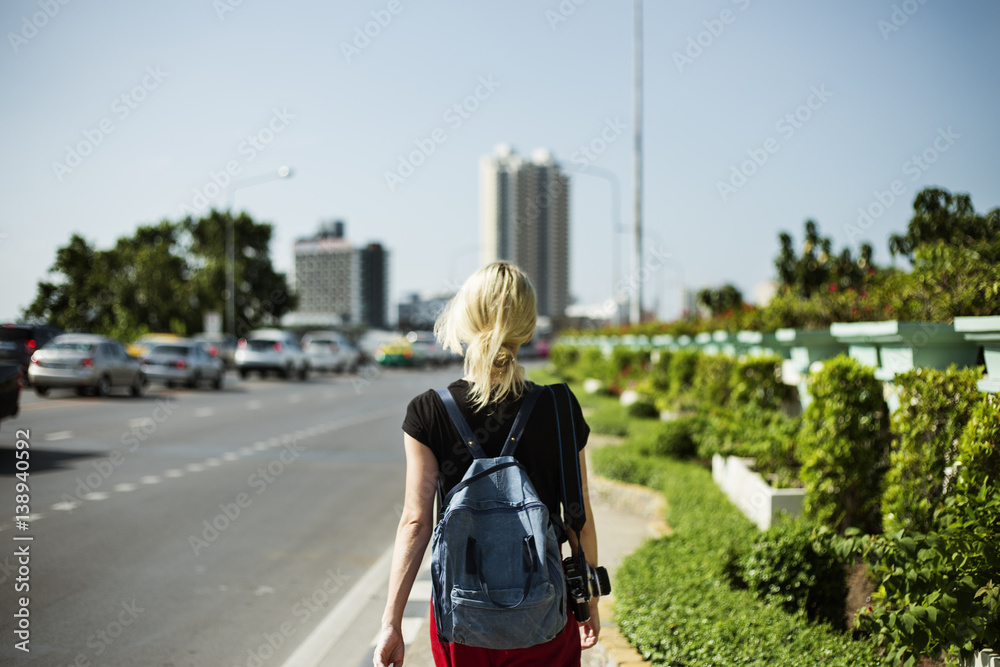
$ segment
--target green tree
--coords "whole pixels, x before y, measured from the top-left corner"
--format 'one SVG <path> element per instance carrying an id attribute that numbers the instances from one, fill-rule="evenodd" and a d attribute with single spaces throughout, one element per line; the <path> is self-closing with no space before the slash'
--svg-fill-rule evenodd
<path id="1" fill-rule="evenodd" d="M 706 288 L 699 291 L 696 296 L 698 305 L 709 311 L 711 317 L 727 313 L 733 313 L 740 310 L 744 303 L 743 293 L 735 286 L 728 283 L 719 288 Z"/>
<path id="2" fill-rule="evenodd" d="M 39 282 L 36 298 L 23 314 L 28 318 L 47 320 L 68 330 L 92 331 L 128 341 L 148 332 L 170 332 L 187 335 L 201 331 L 205 311 L 225 312 L 225 229 L 229 214 L 214 211 L 200 220 L 167 221 L 140 227 L 130 236 L 121 237 L 109 250 L 98 250 L 76 233 L 66 246 L 59 248 L 50 271 L 54 279 Z M 273 230 L 271 224 L 257 223 L 243 213 L 236 219 L 237 259 L 237 323 L 244 331 L 274 322 L 295 305 L 284 275 L 274 272 L 269 255 L 269 245 Z"/>
<path id="3" fill-rule="evenodd" d="M 268 223 L 258 223 L 244 212 L 235 217 L 228 211 L 213 210 L 199 220 L 185 219 L 182 223 L 191 236 L 190 250 L 191 260 L 199 269 L 193 277 L 193 288 L 199 303 L 204 311 L 226 312 L 226 230 L 231 220 L 234 226 L 236 293 L 236 334 L 241 337 L 254 328 L 276 324 L 281 316 L 294 309 L 298 299 L 291 292 L 285 274 L 274 271 L 270 256 L 270 245 L 273 235 L 273 226 Z"/>
<path id="4" fill-rule="evenodd" d="M 913 204 L 914 214 L 909 223 L 906 234 L 890 236 L 889 248 L 893 256 L 900 255 L 913 262 L 919 248 L 941 242 L 956 248 L 971 248 L 979 254 L 983 262 L 994 263 L 1000 260 L 1000 209 L 995 209 L 984 215 L 975 213 L 970 195 L 963 193 L 954 194 L 942 188 L 926 188 L 917 194 Z"/>

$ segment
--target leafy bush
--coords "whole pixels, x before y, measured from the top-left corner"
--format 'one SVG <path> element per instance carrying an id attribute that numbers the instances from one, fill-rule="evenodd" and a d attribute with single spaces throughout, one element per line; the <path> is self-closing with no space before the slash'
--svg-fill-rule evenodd
<path id="1" fill-rule="evenodd" d="M 897 439 L 890 457 L 890 465 L 886 474 L 882 510 L 886 532 L 904 529 L 921 533 L 931 531 L 934 511 L 942 504 L 948 470 L 956 461 L 958 440 L 970 416 L 973 407 L 982 397 L 975 384 L 981 374 L 979 369 L 957 370 L 953 367 L 947 370 L 919 368 L 897 376 L 895 382 L 899 391 L 900 407 L 892 416 L 892 430 Z"/>
<path id="2" fill-rule="evenodd" d="M 579 359 L 576 365 L 576 376 L 581 380 L 591 378 L 605 381 L 610 373 L 610 364 L 599 347 L 587 347 L 579 350 Z"/>
<path id="3" fill-rule="evenodd" d="M 802 462 L 801 477 L 806 489 L 804 508 L 807 516 L 842 533 L 847 527 L 856 527 L 867 532 L 878 532 L 881 524 L 880 507 L 882 478 L 887 464 L 890 441 L 888 426 L 888 410 L 882 395 L 882 384 L 874 378 L 872 370 L 845 356 L 841 356 L 825 362 L 823 368 L 809 379 L 809 390 L 813 400 L 805 411 L 798 443 Z"/>
<path id="4" fill-rule="evenodd" d="M 784 515 L 767 530 L 760 533 L 748 551 L 734 554 L 733 562 L 725 568 L 739 586 L 745 587 L 763 600 L 778 603 L 790 612 L 804 611 L 810 620 L 823 621 L 838 629 L 845 628 L 845 602 L 847 590 L 845 565 L 837 556 L 831 543 L 830 533 L 815 534 L 810 525 L 803 520 L 793 520 Z"/>
<path id="5" fill-rule="evenodd" d="M 697 417 L 681 417 L 662 423 L 651 439 L 637 444 L 640 453 L 649 456 L 669 457 L 682 460 L 692 458 L 697 455 L 697 448 L 692 437 L 700 421 Z"/>
<path id="6" fill-rule="evenodd" d="M 672 354 L 669 350 L 663 349 L 653 353 L 649 371 L 649 379 L 654 390 L 658 393 L 667 393 L 670 388 L 670 381 L 669 370 L 672 358 Z"/>
<path id="7" fill-rule="evenodd" d="M 591 458 L 596 474 L 628 483 L 644 485 L 649 484 L 656 471 L 651 459 L 642 455 L 632 447 L 622 446 L 608 446 L 595 449 L 591 454 Z"/>
<path id="8" fill-rule="evenodd" d="M 672 354 L 668 372 L 669 376 L 669 395 L 673 398 L 677 398 L 691 390 L 695 375 L 700 352 L 693 350 L 682 349 Z"/>
<path id="9" fill-rule="evenodd" d="M 725 406 L 729 401 L 734 369 L 737 363 L 735 359 L 727 355 L 721 354 L 712 355 L 708 354 L 700 354 L 697 358 L 694 378 L 692 382 L 691 391 L 698 400 L 719 406 Z"/>
<path id="10" fill-rule="evenodd" d="M 647 398 L 644 398 L 628 405 L 626 409 L 626 414 L 630 417 L 642 419 L 659 418 L 659 412 L 653 402 Z"/>
<path id="11" fill-rule="evenodd" d="M 567 345 L 557 344 L 550 349 L 549 356 L 549 361 L 555 370 L 555 374 L 562 378 L 571 379 L 579 379 L 574 376 L 575 367 L 580 357 L 579 350 L 575 347 Z"/>
<path id="12" fill-rule="evenodd" d="M 781 381 L 780 371 L 783 359 L 772 355 L 741 358 L 736 364 L 732 379 L 732 392 L 731 399 L 734 403 L 754 406 L 767 409 L 780 409 L 783 402 L 793 397 L 795 389 Z"/>
<path id="13" fill-rule="evenodd" d="M 620 345 L 612 349 L 609 361 L 609 366 L 605 380 L 609 386 L 619 386 L 626 381 L 641 377 L 649 363 L 650 355 L 648 351 L 634 350 Z"/>
<path id="14" fill-rule="evenodd" d="M 832 667 L 866 667 L 880 664 L 869 641 L 852 641 L 848 634 L 808 622 L 804 612 L 789 613 L 779 606 L 763 602 L 746 590 L 735 590 L 723 584 L 726 545 L 735 544 L 749 547 L 758 531 L 715 487 L 707 471 L 693 464 L 653 458 L 648 460 L 655 469 L 649 473 L 665 496 L 669 510 L 668 520 L 674 531 L 672 536 L 650 541 L 625 559 L 615 578 L 616 616 L 621 631 L 646 659 L 656 666 L 675 665 L 697 666 L 764 665 L 771 667 L 800 667 L 804 659 Z"/>
<path id="15" fill-rule="evenodd" d="M 747 457 L 755 459 L 755 469 L 768 478 L 772 486 L 779 487 L 801 486 L 798 480 L 799 462 L 797 458 L 797 444 L 801 419 L 789 417 L 776 410 L 767 410 L 744 406 L 712 409 L 702 413 L 702 418 L 693 425 L 692 437 L 696 445 L 698 458 L 709 459 L 714 455 Z"/>
<path id="16" fill-rule="evenodd" d="M 1000 447 L 1000 398 L 988 394 L 974 407 L 958 442 L 954 492 L 944 497 L 943 505 L 933 517 L 934 532 L 919 533 L 900 530 L 883 535 L 863 536 L 849 530 L 841 545 L 844 552 L 862 556 L 868 563 L 877 586 L 871 606 L 858 615 L 855 626 L 872 634 L 893 662 L 910 667 L 922 656 L 937 658 L 943 651 L 952 665 L 959 656 L 968 659 L 974 651 L 1000 642 L 1000 544 Z"/>

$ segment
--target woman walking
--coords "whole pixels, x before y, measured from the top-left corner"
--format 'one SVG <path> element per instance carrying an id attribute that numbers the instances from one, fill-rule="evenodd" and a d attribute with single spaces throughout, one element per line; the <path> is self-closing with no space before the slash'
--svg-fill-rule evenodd
<path id="1" fill-rule="evenodd" d="M 566 497 L 562 483 L 560 435 L 573 428 L 580 468 L 580 482 L 586 519 L 578 538 L 591 567 L 597 564 L 597 540 L 587 489 L 587 473 L 583 450 L 589 431 L 577 401 L 569 391 L 571 414 L 563 416 L 560 430 L 555 393 L 536 390 L 517 361 L 517 350 L 532 338 L 536 321 L 536 294 L 526 274 L 509 262 L 496 262 L 476 272 L 467 280 L 436 322 L 435 335 L 446 349 L 464 354 L 464 377 L 446 388 L 475 437 L 475 443 L 465 442 L 440 395 L 432 389 L 414 398 L 409 404 L 403 426 L 407 466 L 404 508 L 397 532 L 389 583 L 389 592 L 373 663 L 377 667 L 402 666 L 404 645 L 400 628 L 406 602 L 434 528 L 434 497 L 439 490 L 446 497 L 462 481 L 475 456 L 500 457 L 522 404 L 529 393 L 538 394 L 536 403 L 526 419 L 513 456 L 524 471 L 552 519 L 560 516 L 560 500 Z M 600 628 L 596 596 L 589 601 L 590 620 L 579 624 L 572 613 L 566 613 L 566 624 L 535 645 L 512 649 L 493 648 L 441 640 L 435 613 L 431 614 L 431 647 L 437 667 L 513 666 L 568 667 L 580 665 L 581 650 L 596 645 Z M 562 533 L 576 546 L 576 534 Z M 484 583 L 487 599 L 492 599 Z M 465 549 L 465 544 L 451 547 Z"/>

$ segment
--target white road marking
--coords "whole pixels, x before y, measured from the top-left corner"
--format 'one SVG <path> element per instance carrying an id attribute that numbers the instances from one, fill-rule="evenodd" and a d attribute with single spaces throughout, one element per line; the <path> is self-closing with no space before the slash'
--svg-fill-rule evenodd
<path id="1" fill-rule="evenodd" d="M 288 397 L 288 402 L 291 403 L 297 403 L 301 402 L 302 398 L 301 395 L 297 394 L 293 394 Z"/>
<path id="2" fill-rule="evenodd" d="M 266 442 L 261 441 L 254 444 L 254 449 L 258 451 L 261 451 L 267 448 L 267 446 L 268 446 Z"/>
<path id="3" fill-rule="evenodd" d="M 82 497 L 87 500 L 103 500 L 108 498 L 110 494 L 103 492 L 93 492 L 86 494 Z"/>
<path id="4" fill-rule="evenodd" d="M 179 478 L 183 476 L 184 472 L 178 469 L 170 469 L 165 472 L 163 476 L 170 478 Z"/>
<path id="5" fill-rule="evenodd" d="M 162 480 L 157 476 L 145 476 L 140 479 L 140 483 L 148 485 L 157 484 Z"/>
<path id="6" fill-rule="evenodd" d="M 222 458 L 226 461 L 233 461 L 238 459 L 239 457 L 238 455 L 232 452 L 228 452 L 224 454 Z"/>
<path id="7" fill-rule="evenodd" d="M 375 563 L 353 586 L 315 629 L 284 663 L 283 667 L 316 667 L 320 662 L 338 642 L 367 604 L 373 598 L 388 579 L 393 549 L 391 545 Z"/>
<path id="8" fill-rule="evenodd" d="M 199 472 L 205 470 L 204 466 L 196 463 L 186 465 L 186 469 L 191 472 Z"/>
<path id="9" fill-rule="evenodd" d="M 221 465 L 222 461 L 220 459 L 212 457 L 204 461 L 204 465 L 208 467 L 215 467 Z"/>
<path id="10" fill-rule="evenodd" d="M 250 400 L 246 405 L 246 410 L 257 410 L 261 408 L 261 401 L 257 400 Z"/>
<path id="11" fill-rule="evenodd" d="M 61 511 L 71 511 L 81 504 L 77 502 L 68 501 L 70 502 L 61 502 L 53 504 L 51 507 L 52 510 Z"/>
<path id="12" fill-rule="evenodd" d="M 144 417 L 142 418 L 135 418 L 129 420 L 129 428 L 140 428 L 149 422 L 154 421 L 149 417 Z"/>
<path id="13" fill-rule="evenodd" d="M 247 456 L 251 455 L 252 454 L 254 450 L 252 447 L 246 446 L 244 447 L 243 447 L 239 450 L 242 455 Z"/>
<path id="14" fill-rule="evenodd" d="M 215 415 L 215 409 L 210 407 L 203 407 L 195 410 L 193 414 L 197 417 L 209 417 Z"/>
<path id="15" fill-rule="evenodd" d="M 269 447 L 274 447 L 279 446 L 280 442 L 279 438 L 275 437 L 272 437 L 266 441 L 266 445 Z"/>
<path id="16" fill-rule="evenodd" d="M 136 484 L 132 483 L 121 483 L 114 486 L 112 490 L 119 492 L 129 492 L 134 490 L 138 488 Z"/>
<path id="17" fill-rule="evenodd" d="M 57 432 L 50 433 L 45 436 L 46 441 L 57 441 L 69 439 L 73 437 L 73 431 L 59 431 Z"/>

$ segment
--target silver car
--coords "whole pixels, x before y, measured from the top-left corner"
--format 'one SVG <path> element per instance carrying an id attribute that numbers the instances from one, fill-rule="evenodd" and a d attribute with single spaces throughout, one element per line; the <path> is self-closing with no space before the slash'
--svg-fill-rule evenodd
<path id="1" fill-rule="evenodd" d="M 162 382 L 171 388 L 179 384 L 196 389 L 201 382 L 209 382 L 214 389 L 220 389 L 224 386 L 225 372 L 225 365 L 221 359 L 210 356 L 199 342 L 183 339 L 172 342 L 158 344 L 151 347 L 141 361 L 147 377 L 150 381 Z"/>
<path id="2" fill-rule="evenodd" d="M 37 394 L 44 397 L 51 388 L 73 388 L 80 396 L 92 392 L 99 396 L 108 396 L 113 388 L 121 387 L 128 388 L 132 396 L 142 396 L 148 381 L 138 360 L 130 357 L 119 342 L 103 336 L 88 334 L 63 334 L 54 338 L 32 355 L 28 373 Z"/>
<path id="3" fill-rule="evenodd" d="M 304 335 L 302 339 L 302 347 L 308 357 L 310 368 L 317 371 L 332 372 L 355 372 L 360 360 L 360 352 L 341 333 L 330 331 L 314 331 Z"/>
<path id="4" fill-rule="evenodd" d="M 252 332 L 238 342 L 235 357 L 236 367 L 242 379 L 246 379 L 251 371 L 257 371 L 263 376 L 273 371 L 283 378 L 297 377 L 302 380 L 307 378 L 309 370 L 308 358 L 301 348 L 297 337 L 292 333 L 277 329 L 263 329 Z"/>

